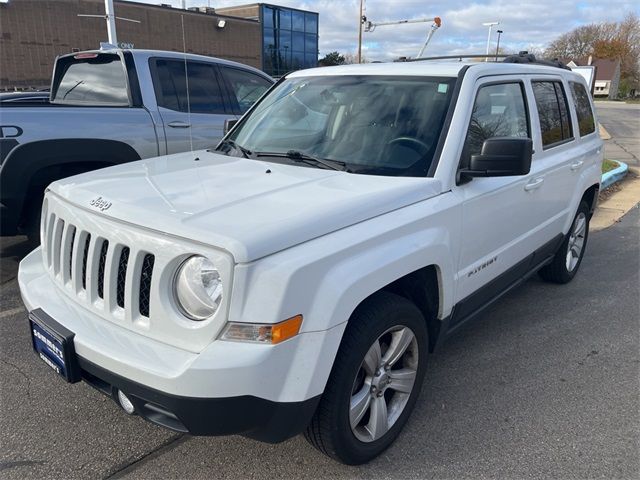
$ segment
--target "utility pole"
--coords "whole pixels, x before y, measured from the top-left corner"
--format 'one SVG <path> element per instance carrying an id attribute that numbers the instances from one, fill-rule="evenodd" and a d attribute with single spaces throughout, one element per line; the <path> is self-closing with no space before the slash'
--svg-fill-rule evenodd
<path id="1" fill-rule="evenodd" d="M 488 32 L 488 36 L 486 48 L 486 53 L 485 62 L 488 62 L 490 47 L 490 43 L 492 30 L 493 26 L 499 25 L 500 22 L 496 21 L 494 22 L 488 22 L 481 24 L 484 26 L 488 26 L 489 28 Z"/>
<path id="2" fill-rule="evenodd" d="M 82 17 L 104 18 L 107 24 L 108 38 L 109 44 L 116 46 L 118 45 L 117 40 L 116 26 L 115 19 L 137 23 L 142 23 L 138 20 L 128 19 L 129 18 L 116 17 L 114 9 L 113 0 L 105 0 L 105 15 L 78 14 L 77 16 Z"/>
<path id="3" fill-rule="evenodd" d="M 364 0 L 360 0 L 359 17 L 359 26 L 358 45 L 357 58 L 358 64 L 362 63 L 362 42 L 363 24 L 365 21 L 363 14 Z"/>
<path id="4" fill-rule="evenodd" d="M 108 35 L 108 39 L 109 43 L 113 45 L 117 45 L 117 37 L 115 19 L 115 15 L 113 3 L 113 0 L 105 0 L 105 9 L 107 25 Z"/>

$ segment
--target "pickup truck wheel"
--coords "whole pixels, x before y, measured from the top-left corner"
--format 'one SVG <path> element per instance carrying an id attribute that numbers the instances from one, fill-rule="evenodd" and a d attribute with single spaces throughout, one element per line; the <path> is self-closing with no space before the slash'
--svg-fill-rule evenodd
<path id="1" fill-rule="evenodd" d="M 555 255 L 552 262 L 541 269 L 539 273 L 542 278 L 547 281 L 560 284 L 565 284 L 572 280 L 576 274 L 583 258 L 587 243 L 589 228 L 589 208 L 586 202 L 582 201 L 580 204 L 569 232 L 557 253 Z"/>
<path id="2" fill-rule="evenodd" d="M 367 300 L 357 308 L 349 321 L 329 379 L 320 403 L 305 436 L 312 445 L 333 459 L 352 465 L 368 462 L 390 446 L 402 429 L 413 409 L 422 386 L 428 349 L 428 334 L 425 320 L 420 311 L 412 302 L 394 294 L 381 292 Z"/>

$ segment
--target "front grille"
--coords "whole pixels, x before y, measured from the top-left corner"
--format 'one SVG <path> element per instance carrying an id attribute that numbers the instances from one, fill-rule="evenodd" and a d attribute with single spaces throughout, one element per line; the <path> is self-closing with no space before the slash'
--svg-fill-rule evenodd
<path id="1" fill-rule="evenodd" d="M 128 312 L 131 319 L 138 315 L 149 318 L 150 314 L 151 285 L 155 258 L 153 254 L 143 251 L 137 251 L 129 245 L 124 245 L 112 239 L 107 239 L 98 234 L 89 232 L 67 222 L 50 212 L 46 225 L 45 262 L 57 279 L 78 293 L 82 293 L 85 300 L 94 302 L 98 299 L 102 300 L 103 309 L 108 311 L 116 308 L 125 309 L 127 299 L 130 294 L 134 304 L 130 305 L 134 312 Z"/>

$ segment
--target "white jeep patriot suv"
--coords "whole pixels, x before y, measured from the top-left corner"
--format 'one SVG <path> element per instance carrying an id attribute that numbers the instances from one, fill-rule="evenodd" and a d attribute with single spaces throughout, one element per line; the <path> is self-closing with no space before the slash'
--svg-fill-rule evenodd
<path id="1" fill-rule="evenodd" d="M 291 73 L 281 80 L 234 126 L 215 150 L 179 154 L 126 164 L 57 181 L 49 187 L 42 207 L 42 245 L 20 264 L 19 283 L 27 307 L 34 349 L 46 364 L 71 383 L 83 380 L 114 398 L 125 411 L 171 429 L 198 435 L 240 434 L 276 443 L 302 432 L 317 449 L 344 463 L 357 464 L 373 459 L 393 442 L 411 414 L 422 386 L 429 353 L 484 308 L 536 272 L 551 282 L 566 283 L 575 276 L 585 252 L 589 221 L 597 200 L 603 152 L 585 80 L 568 70 L 532 64 L 411 62 L 322 68 Z"/>

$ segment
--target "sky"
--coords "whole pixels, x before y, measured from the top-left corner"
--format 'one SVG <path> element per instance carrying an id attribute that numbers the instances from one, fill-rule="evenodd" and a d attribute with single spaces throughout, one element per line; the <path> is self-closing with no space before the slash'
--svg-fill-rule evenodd
<path id="1" fill-rule="evenodd" d="M 491 51 L 495 51 L 496 29 L 503 30 L 499 44 L 510 51 L 530 50 L 543 48 L 559 35 L 580 25 L 605 21 L 620 21 L 628 11 L 640 14 L 640 3 L 636 1 L 613 0 L 585 1 L 551 0 L 490 0 L 474 2 L 458 0 L 439 1 L 409 0 L 366 0 L 366 15 L 369 20 L 377 22 L 425 18 L 442 17 L 442 26 L 435 34 L 424 55 L 436 55 L 484 53 L 487 45 L 488 27 L 482 26 L 484 22 L 500 21 L 500 25 L 493 29 Z M 357 48 L 359 0 L 275 0 L 270 3 L 319 12 L 319 48 L 321 57 L 329 52 L 354 53 Z M 395 59 L 400 56 L 416 57 L 425 39 L 430 23 L 380 26 L 372 33 L 363 32 L 363 54 L 368 61 Z M 198 6 L 224 7 L 254 2 L 248 0 L 187 0 L 187 7 Z M 182 0 L 136 0 L 151 4 L 170 3 L 178 8 Z"/>

